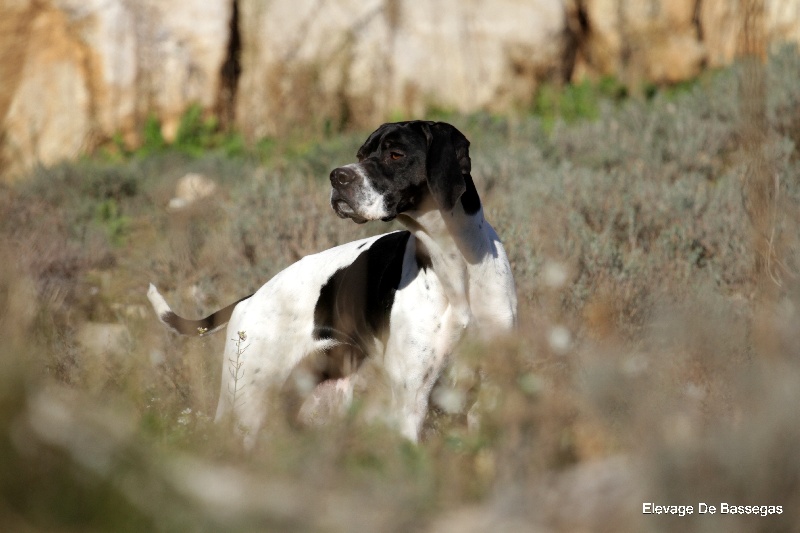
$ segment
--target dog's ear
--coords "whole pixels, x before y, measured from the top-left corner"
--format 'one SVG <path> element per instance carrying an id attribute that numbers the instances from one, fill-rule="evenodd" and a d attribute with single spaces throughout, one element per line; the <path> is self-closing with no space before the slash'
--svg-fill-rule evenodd
<path id="1" fill-rule="evenodd" d="M 451 211 L 461 196 L 467 190 L 464 175 L 470 175 L 471 165 L 468 148 L 470 143 L 463 134 L 450 124 L 439 122 L 421 122 L 420 126 L 426 138 L 428 146 L 426 164 L 428 186 L 440 210 L 447 212 Z"/>

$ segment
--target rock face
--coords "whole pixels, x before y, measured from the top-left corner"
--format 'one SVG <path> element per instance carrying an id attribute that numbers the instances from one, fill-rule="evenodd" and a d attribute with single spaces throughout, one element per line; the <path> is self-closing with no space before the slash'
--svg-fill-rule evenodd
<path id="1" fill-rule="evenodd" d="M 69 37 L 65 13 L 51 9 L 37 9 L 32 2 L 13 2 L 0 17 L 4 19 L 0 28 L 0 47 L 2 55 L 3 84 L 0 95 L 0 112 L 4 118 L 2 123 L 3 143 L 0 161 L 6 167 L 29 166 L 38 161 L 47 164 L 57 159 L 75 157 L 84 149 L 90 129 L 89 121 L 90 93 L 85 74 L 86 49 Z"/>
<path id="2" fill-rule="evenodd" d="M 764 55 L 770 46 L 779 46 L 785 43 L 800 43 L 800 0 L 576 0 L 568 3 L 570 31 L 575 37 L 577 52 L 572 79 L 611 75 L 634 87 L 644 82 L 673 83 L 695 77 L 703 67 L 721 67 L 729 64 L 739 55 L 745 53 Z"/>
<path id="3" fill-rule="evenodd" d="M 164 138 L 173 139 L 185 110 L 192 104 L 235 124 L 251 139 L 282 134 L 299 126 L 311 130 L 336 129 L 343 125 L 371 128 L 380 121 L 423 116 L 432 109 L 503 112 L 528 105 L 542 80 L 564 81 L 613 76 L 634 89 L 645 82 L 674 83 L 697 75 L 702 68 L 726 65 L 742 52 L 764 55 L 772 44 L 800 41 L 800 0 L 430 0 L 423 5 L 409 0 L 250 0 L 4 0 L 0 5 L 0 180 L 7 180 L 38 163 L 49 164 L 72 157 L 116 136 L 131 148 L 140 143 L 145 119 L 154 115 L 161 123 Z"/>
<path id="4" fill-rule="evenodd" d="M 431 0 L 422 8 L 418 2 L 394 0 L 345 0 L 334 2 L 307 0 L 267 3 L 257 0 L 241 0 L 242 70 L 236 114 L 245 133 L 252 138 L 282 132 L 288 124 L 321 121 L 373 124 L 377 117 L 402 116 L 421 116 L 427 108 L 441 108 L 467 111 L 484 108 L 499 110 L 530 98 L 539 80 L 561 69 L 566 43 L 564 6 L 562 0 L 504 0 L 465 2 L 454 0 Z"/>
<path id="5" fill-rule="evenodd" d="M 701 41 L 700 31 L 696 19 L 697 0 L 635 0 L 623 2 L 616 0 L 579 0 L 575 5 L 577 9 L 574 15 L 579 17 L 579 27 L 577 31 L 578 51 L 573 77 L 578 79 L 585 76 L 615 75 L 631 86 L 646 81 L 661 83 L 672 83 L 683 80 L 698 74 L 706 58 L 706 51 Z"/>
<path id="6" fill-rule="evenodd" d="M 8 177 L 37 163 L 49 164 L 75 155 L 118 133 L 129 146 L 137 145 L 144 120 L 151 114 L 161 119 L 165 139 L 174 136 L 181 116 L 192 102 L 211 110 L 217 102 L 221 68 L 226 56 L 232 7 L 230 0 L 187 0 L 176 4 L 156 0 L 6 0 L 0 8 L 0 130 L 3 134 L 0 149 L 0 167 Z"/>
<path id="7" fill-rule="evenodd" d="M 175 190 L 175 196 L 169 201 L 169 208 L 174 210 L 183 209 L 215 194 L 217 190 L 217 186 L 215 182 L 209 178 L 201 174 L 195 173 L 188 173 L 178 180 Z"/>

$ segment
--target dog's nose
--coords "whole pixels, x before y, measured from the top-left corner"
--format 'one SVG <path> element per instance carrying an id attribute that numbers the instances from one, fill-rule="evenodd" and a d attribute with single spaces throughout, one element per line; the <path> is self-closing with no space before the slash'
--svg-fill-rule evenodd
<path id="1" fill-rule="evenodd" d="M 330 175 L 330 179 L 333 186 L 346 186 L 352 182 L 355 178 L 355 173 L 348 169 L 340 167 L 333 170 Z"/>

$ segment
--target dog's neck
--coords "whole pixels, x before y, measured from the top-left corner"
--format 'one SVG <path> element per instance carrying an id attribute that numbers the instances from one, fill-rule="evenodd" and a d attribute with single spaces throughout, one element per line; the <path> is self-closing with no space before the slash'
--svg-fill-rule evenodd
<path id="1" fill-rule="evenodd" d="M 490 250 L 491 244 L 481 206 L 471 214 L 467 213 L 461 201 L 457 202 L 452 211 L 448 212 L 441 211 L 429 195 L 421 203 L 417 209 L 400 214 L 397 218 L 417 239 L 428 253 L 435 271 L 442 273 L 439 277 L 453 310 L 453 316 L 460 329 L 466 328 L 472 319 L 469 301 L 469 291 L 470 267 L 479 263 Z"/>
<path id="2" fill-rule="evenodd" d="M 442 251 L 455 251 L 454 246 L 468 264 L 476 264 L 482 261 L 487 253 L 490 253 L 490 236 L 485 230 L 487 226 L 482 208 L 476 194 L 477 210 L 468 214 L 461 200 L 457 201 L 453 209 L 447 213 L 439 209 L 432 197 L 428 194 L 416 209 L 402 213 L 396 218 L 426 246 L 430 246 L 428 241 L 435 242 Z"/>

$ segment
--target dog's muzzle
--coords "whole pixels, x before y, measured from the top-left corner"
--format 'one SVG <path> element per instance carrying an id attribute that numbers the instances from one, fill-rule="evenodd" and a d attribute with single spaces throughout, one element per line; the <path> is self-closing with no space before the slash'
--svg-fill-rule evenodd
<path id="1" fill-rule="evenodd" d="M 361 224 L 368 220 L 358 214 L 352 206 L 353 185 L 358 177 L 352 169 L 341 167 L 333 170 L 330 175 L 332 189 L 330 202 L 333 209 L 339 218 L 350 218 L 355 222 Z"/>

